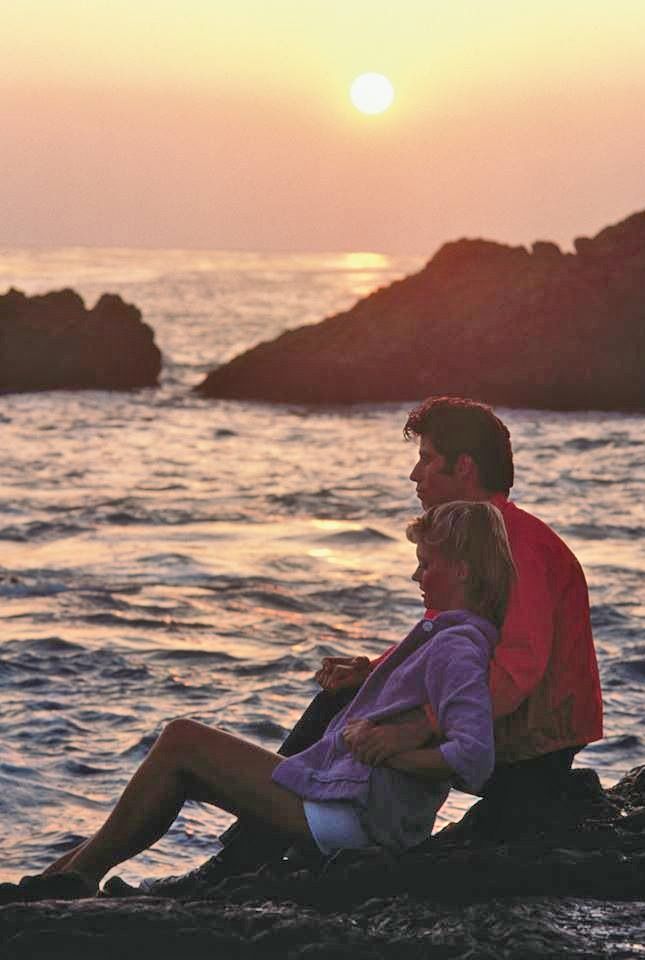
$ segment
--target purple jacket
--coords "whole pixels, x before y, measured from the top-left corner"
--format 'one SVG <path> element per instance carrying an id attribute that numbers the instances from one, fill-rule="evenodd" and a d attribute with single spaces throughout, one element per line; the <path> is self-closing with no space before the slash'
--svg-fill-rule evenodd
<path id="1" fill-rule="evenodd" d="M 364 719 L 379 722 L 429 703 L 435 712 L 444 738 L 440 749 L 447 764 L 467 788 L 476 793 L 491 774 L 495 762 L 491 704 L 488 685 L 488 666 L 499 633 L 490 622 L 466 610 L 442 612 L 435 620 L 421 620 L 391 654 L 376 667 L 347 706 L 330 723 L 322 739 L 302 753 L 282 761 L 273 771 L 273 780 L 306 800 L 353 800 L 364 813 L 365 826 L 375 841 L 400 850 L 412 845 L 431 832 L 435 813 L 447 794 L 449 785 L 427 782 L 388 767 L 372 767 L 353 758 L 341 734 L 349 720 Z"/>

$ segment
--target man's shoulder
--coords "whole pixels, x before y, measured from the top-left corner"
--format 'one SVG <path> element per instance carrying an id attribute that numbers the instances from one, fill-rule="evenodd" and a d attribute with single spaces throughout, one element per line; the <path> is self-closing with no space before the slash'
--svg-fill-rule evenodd
<path id="1" fill-rule="evenodd" d="M 518 506 L 516 502 L 507 499 L 500 507 L 508 533 L 510 538 L 516 532 L 526 535 L 530 535 L 538 541 L 556 544 L 571 554 L 570 549 L 565 542 L 546 522 L 527 510 Z"/>
<path id="2" fill-rule="evenodd" d="M 549 554 L 552 559 L 575 567 L 579 569 L 580 565 L 572 550 L 557 532 L 543 520 L 526 510 L 518 506 L 514 501 L 507 500 L 500 507 L 504 520 L 511 547 L 515 553 L 518 549 L 525 549 Z"/>

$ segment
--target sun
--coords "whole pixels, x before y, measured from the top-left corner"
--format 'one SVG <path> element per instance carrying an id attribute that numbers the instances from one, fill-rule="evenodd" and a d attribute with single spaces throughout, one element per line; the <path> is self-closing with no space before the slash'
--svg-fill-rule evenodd
<path id="1" fill-rule="evenodd" d="M 378 73 L 364 73 L 353 80 L 350 89 L 350 98 L 354 106 L 362 113 L 373 115 L 382 113 L 390 107 L 394 98 L 394 91 L 391 81 L 385 76 Z"/>

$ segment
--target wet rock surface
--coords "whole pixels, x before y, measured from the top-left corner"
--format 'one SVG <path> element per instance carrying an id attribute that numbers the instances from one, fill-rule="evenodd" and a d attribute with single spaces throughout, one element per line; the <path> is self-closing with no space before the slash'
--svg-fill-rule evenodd
<path id="1" fill-rule="evenodd" d="M 496 404 L 556 409 L 645 410 L 645 385 L 640 360 L 645 350 L 645 212 L 640 212 L 590 238 L 577 238 L 574 253 L 563 253 L 553 242 L 537 241 L 530 250 L 483 240 L 461 240 L 444 245 L 422 271 L 366 296 L 351 309 L 314 325 L 290 330 L 271 342 L 262 343 L 211 372 L 197 389 L 205 396 L 296 403 L 327 404 L 413 400 L 433 394 L 458 394 Z"/>
<path id="2" fill-rule="evenodd" d="M 63 389 L 127 389 L 156 385 L 161 367 L 161 354 L 154 342 L 152 330 L 142 321 L 140 311 L 116 295 L 104 294 L 91 310 L 87 310 L 81 296 L 69 289 L 32 297 L 12 288 L 0 298 L 0 393 Z"/>
<path id="3" fill-rule="evenodd" d="M 645 767 L 635 768 L 612 789 L 603 791 L 593 770 L 574 770 L 562 795 L 550 807 L 524 811 L 503 837 L 482 836 L 482 817 L 472 811 L 457 825 L 440 833 L 423 847 L 397 860 L 374 848 L 358 853 L 343 853 L 322 865 L 310 866 L 304 859 L 269 864 L 257 872 L 210 884 L 207 868 L 180 900 L 141 897 L 7 905 L 0 910 L 0 955 L 10 960 L 40 957 L 134 957 L 144 951 L 155 957 L 324 958 L 445 958 L 636 957 L 645 951 Z"/>
<path id="4" fill-rule="evenodd" d="M 437 905 L 403 896 L 370 901 L 354 911 L 329 914 L 291 904 L 257 901 L 238 906 L 208 902 L 181 903 L 153 900 L 119 901 L 100 900 L 4 907 L 0 935 L 5 960 L 115 958 L 139 960 L 142 956 L 207 960 L 270 960 L 402 960 L 502 958 L 529 960 L 540 958 L 629 958 L 641 955 L 645 934 L 643 903 L 617 903 L 547 898 L 495 900 L 464 906 Z"/>

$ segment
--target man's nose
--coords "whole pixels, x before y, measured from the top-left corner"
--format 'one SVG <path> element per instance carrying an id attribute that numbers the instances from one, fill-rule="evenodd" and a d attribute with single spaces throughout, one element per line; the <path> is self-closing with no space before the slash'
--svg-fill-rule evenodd
<path id="1" fill-rule="evenodd" d="M 417 480 L 417 472 L 419 465 L 419 463 L 417 462 L 411 472 L 409 476 L 409 479 L 414 482 L 418 481 Z"/>
<path id="2" fill-rule="evenodd" d="M 414 582 L 419 582 L 420 584 L 421 579 L 421 575 L 420 566 L 418 566 L 411 577 Z"/>

